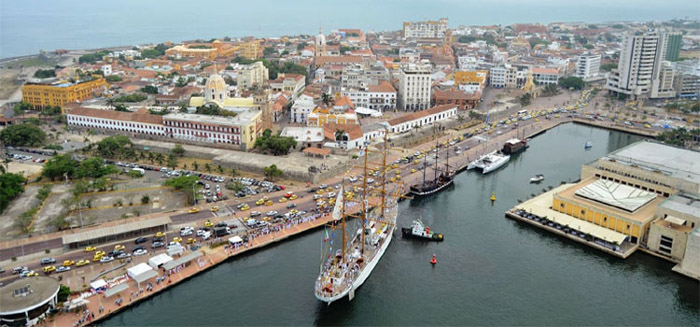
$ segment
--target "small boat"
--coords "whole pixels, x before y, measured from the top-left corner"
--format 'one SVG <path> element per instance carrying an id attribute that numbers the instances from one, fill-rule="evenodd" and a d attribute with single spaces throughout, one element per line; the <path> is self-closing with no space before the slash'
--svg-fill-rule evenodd
<path id="1" fill-rule="evenodd" d="M 404 237 L 410 237 L 419 238 L 436 241 L 443 241 L 444 239 L 443 234 L 432 232 L 429 227 L 427 227 L 419 220 L 414 220 L 411 227 L 406 227 L 402 228 L 402 233 Z"/>
<path id="2" fill-rule="evenodd" d="M 588 149 L 592 148 L 592 143 L 591 141 L 587 141 L 584 147 L 584 149 Z"/>
<path id="3" fill-rule="evenodd" d="M 545 178 L 543 174 L 538 174 L 534 177 L 530 178 L 530 183 L 537 183 L 541 182 Z"/>

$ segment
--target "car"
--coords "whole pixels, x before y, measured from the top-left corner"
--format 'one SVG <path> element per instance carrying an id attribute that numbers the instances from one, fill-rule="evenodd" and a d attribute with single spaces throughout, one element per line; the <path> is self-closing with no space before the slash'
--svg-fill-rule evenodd
<path id="1" fill-rule="evenodd" d="M 213 212 L 217 212 L 219 211 L 219 207 L 217 206 L 215 206 L 211 208 L 210 211 Z"/>
<path id="2" fill-rule="evenodd" d="M 189 211 L 188 211 L 190 214 L 197 213 L 201 210 L 200 209 L 196 207 L 192 207 L 194 208 L 189 209 Z"/>
<path id="3" fill-rule="evenodd" d="M 196 236 L 201 237 L 205 232 L 205 230 L 201 229 L 200 229 L 196 231 Z"/>
<path id="4" fill-rule="evenodd" d="M 114 257 L 108 256 L 104 256 L 106 257 L 103 257 L 99 260 L 101 264 L 102 263 L 106 263 L 114 261 Z"/>
<path id="5" fill-rule="evenodd" d="M 259 216 L 262 214 L 261 212 L 253 211 L 250 213 L 250 217 L 254 217 Z"/>
<path id="6" fill-rule="evenodd" d="M 178 243 L 182 242 L 182 238 L 180 237 L 174 237 L 172 241 L 176 243 Z"/>
<path id="7" fill-rule="evenodd" d="M 294 194 L 289 198 L 290 202 L 291 200 L 295 200 L 299 197 L 295 194 Z"/>
<path id="8" fill-rule="evenodd" d="M 43 269 L 44 273 L 48 273 L 47 274 L 56 270 L 56 267 L 54 266 L 45 266 Z"/>
<path id="9" fill-rule="evenodd" d="M 242 211 L 246 211 L 250 209 L 250 208 L 247 204 L 245 205 L 239 209 Z"/>
<path id="10" fill-rule="evenodd" d="M 152 248 L 164 247 L 163 246 L 165 245 L 164 242 L 158 241 L 153 243 L 152 244 Z"/>
<path id="11" fill-rule="evenodd" d="M 268 200 L 265 204 L 265 206 L 272 206 L 274 203 L 270 200 Z"/>
<path id="12" fill-rule="evenodd" d="M 194 233 L 194 229 L 191 227 L 187 227 L 180 230 L 180 236 L 188 236 L 193 234 Z"/>
<path id="13" fill-rule="evenodd" d="M 209 220 L 207 220 L 206 222 L 205 220 L 204 227 L 210 228 L 214 226 L 214 223 Z"/>
<path id="14" fill-rule="evenodd" d="M 86 246 L 85 250 L 83 251 L 88 252 L 96 251 L 96 247 L 94 246 Z"/>
<path id="15" fill-rule="evenodd" d="M 131 254 L 127 253 L 122 253 L 120 254 L 115 258 L 120 259 L 125 259 L 131 257 Z"/>
<path id="16" fill-rule="evenodd" d="M 195 238 L 189 238 L 186 240 L 186 244 L 193 244 L 197 242 Z"/>
<path id="17" fill-rule="evenodd" d="M 161 232 L 157 232 L 155 235 L 155 238 L 162 238 L 166 236 L 165 233 Z"/>
<path id="18" fill-rule="evenodd" d="M 273 210 L 272 211 L 268 211 L 266 214 L 266 216 L 274 216 L 278 214 L 278 212 Z"/>
<path id="19" fill-rule="evenodd" d="M 28 267 L 24 266 L 14 267 L 12 274 L 19 274 L 25 271 L 27 271 L 29 270 Z"/>
<path id="20" fill-rule="evenodd" d="M 56 272 L 59 273 L 69 271 L 71 270 L 71 267 L 69 266 L 59 266 L 58 268 L 57 266 Z"/>
<path id="21" fill-rule="evenodd" d="M 266 200 L 260 199 L 256 201 L 255 204 L 258 205 L 262 205 L 266 202 L 264 201 Z"/>
<path id="22" fill-rule="evenodd" d="M 80 260 L 76 263 L 76 267 L 85 266 L 83 265 L 87 265 L 91 262 L 88 260 L 86 260 L 82 259 L 84 260 Z"/>
<path id="23" fill-rule="evenodd" d="M 133 252 L 133 256 L 139 256 L 144 255 L 148 253 L 146 249 L 139 249 Z"/>
<path id="24" fill-rule="evenodd" d="M 297 205 L 294 203 L 290 203 L 285 207 L 288 209 L 295 208 Z"/>
<path id="25" fill-rule="evenodd" d="M 63 262 L 63 266 L 71 266 L 76 263 L 74 262 L 76 261 L 70 260 L 64 260 Z"/>
<path id="26" fill-rule="evenodd" d="M 336 196 L 337 194 L 335 192 L 331 192 L 327 194 L 327 196 L 328 198 L 332 198 Z"/>
<path id="27" fill-rule="evenodd" d="M 53 264 L 57 261 L 53 258 L 42 258 L 40 261 L 41 264 L 43 265 L 52 264 Z"/>
<path id="28" fill-rule="evenodd" d="M 412 168 L 410 172 L 413 173 L 417 172 L 417 169 L 413 168 L 413 170 Z"/>
<path id="29" fill-rule="evenodd" d="M 120 244 L 116 245 L 115 244 L 114 249 L 115 251 L 124 250 L 125 248 L 125 246 Z"/>
<path id="30" fill-rule="evenodd" d="M 37 275 L 39 274 L 32 270 L 33 271 L 24 271 L 20 273 L 19 277 L 22 278 L 28 277 L 32 277 L 39 276 Z"/>
<path id="31" fill-rule="evenodd" d="M 144 243 L 148 241 L 148 238 L 144 237 L 140 237 L 135 240 L 135 244 L 139 244 Z"/>

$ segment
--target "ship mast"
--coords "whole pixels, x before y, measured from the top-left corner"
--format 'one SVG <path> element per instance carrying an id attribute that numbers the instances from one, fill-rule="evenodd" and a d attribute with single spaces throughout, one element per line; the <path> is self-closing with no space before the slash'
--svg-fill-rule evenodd
<path id="1" fill-rule="evenodd" d="M 436 180 L 437 182 L 438 175 L 437 173 L 439 169 L 438 165 L 439 149 L 439 140 L 440 139 L 436 140 L 436 151 L 434 155 L 435 157 L 435 166 L 433 170 L 434 170 L 434 184 Z"/>
<path id="2" fill-rule="evenodd" d="M 423 180 L 422 185 L 424 189 L 425 187 L 426 174 L 427 166 L 427 154 L 424 158 L 423 167 Z"/>
<path id="3" fill-rule="evenodd" d="M 450 150 L 448 145 L 446 152 L 446 161 L 445 176 L 448 176 L 449 174 L 449 154 Z"/>
<path id="4" fill-rule="evenodd" d="M 382 168 L 383 172 L 382 177 L 382 182 L 381 203 L 381 217 L 384 218 L 385 206 L 386 181 L 386 157 L 388 149 L 388 131 L 389 130 L 385 131 L 384 140 L 383 156 L 382 163 Z"/>
<path id="5" fill-rule="evenodd" d="M 341 183 L 342 185 L 340 192 L 341 190 L 342 194 L 341 196 L 342 202 L 342 213 L 341 211 L 342 219 L 342 255 L 341 262 L 344 262 L 345 257 L 346 245 L 346 223 L 345 206 L 345 202 L 344 193 L 345 195 L 344 184 L 345 179 L 344 177 Z"/>
<path id="6" fill-rule="evenodd" d="M 366 146 L 364 159 L 363 178 L 363 186 L 362 207 L 362 216 L 361 243 L 361 247 L 360 256 L 362 257 L 364 256 L 365 234 L 366 210 L 367 186 L 367 164 L 369 148 Z"/>

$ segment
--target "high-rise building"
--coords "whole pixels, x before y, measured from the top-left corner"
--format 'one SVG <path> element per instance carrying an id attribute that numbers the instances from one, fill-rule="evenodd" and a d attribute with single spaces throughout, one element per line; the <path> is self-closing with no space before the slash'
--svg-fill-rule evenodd
<path id="1" fill-rule="evenodd" d="M 448 18 L 442 18 L 437 21 L 429 21 L 407 22 L 403 22 L 403 39 L 420 38 L 444 38 L 448 27 Z"/>
<path id="2" fill-rule="evenodd" d="M 430 76 L 431 72 L 429 65 L 422 65 L 410 64 L 400 70 L 399 81 L 399 107 L 405 110 L 421 110 L 429 108 L 431 100 L 431 80 Z"/>
<path id="3" fill-rule="evenodd" d="M 682 45 L 682 33 L 678 32 L 669 33 L 668 38 L 666 55 L 664 60 L 673 61 L 678 60 L 680 52 Z"/>
<path id="4" fill-rule="evenodd" d="M 602 55 L 598 54 L 585 53 L 578 57 L 576 64 L 576 72 L 574 75 L 584 80 L 589 80 L 598 76 L 599 76 L 600 64 Z"/>
<path id="5" fill-rule="evenodd" d="M 674 87 L 674 71 L 669 61 L 663 61 L 659 70 L 659 74 L 657 78 L 652 81 L 652 88 L 650 98 L 668 98 L 675 97 L 676 93 Z"/>
<path id="6" fill-rule="evenodd" d="M 623 42 L 617 69 L 613 69 L 607 80 L 606 87 L 612 94 L 624 94 L 635 99 L 639 97 L 648 97 L 651 93 L 653 85 L 657 86 L 661 84 L 658 80 L 662 69 L 662 62 L 666 55 L 666 49 L 667 35 L 664 31 L 650 30 L 641 34 L 627 36 Z"/>

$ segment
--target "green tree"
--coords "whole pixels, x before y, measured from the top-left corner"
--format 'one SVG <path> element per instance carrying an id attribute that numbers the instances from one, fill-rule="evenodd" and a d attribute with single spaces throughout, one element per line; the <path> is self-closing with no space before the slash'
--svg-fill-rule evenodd
<path id="1" fill-rule="evenodd" d="M 176 144 L 172 150 L 171 151 L 172 153 L 178 157 L 182 157 L 184 155 L 185 151 L 185 150 L 181 144 Z"/>
<path id="2" fill-rule="evenodd" d="M 140 93 L 132 93 L 134 94 L 124 95 L 113 98 L 113 102 L 119 102 L 134 103 L 143 101 L 149 98 L 145 95 Z"/>
<path id="3" fill-rule="evenodd" d="M 118 169 L 113 165 L 105 165 L 103 159 L 99 157 L 93 157 L 81 161 L 75 173 L 75 177 L 80 178 L 97 178 L 108 175 L 118 173 Z"/>
<path id="4" fill-rule="evenodd" d="M 140 91 L 149 94 L 158 94 L 158 89 L 156 86 L 152 85 L 146 85 L 140 89 Z"/>
<path id="5" fill-rule="evenodd" d="M 327 106 L 331 105 L 334 101 L 330 94 L 323 92 L 321 96 L 321 100 L 323 104 Z"/>
<path id="6" fill-rule="evenodd" d="M 72 158 L 71 152 L 66 154 L 60 155 L 55 156 L 47 161 L 44 165 L 41 175 L 44 177 L 50 178 L 51 180 L 55 180 L 57 178 L 64 178 L 64 176 L 70 177 L 74 176 L 78 166 L 79 166 L 78 161 Z"/>
<path id="7" fill-rule="evenodd" d="M 270 55 L 277 52 L 276 51 L 274 48 L 270 47 L 265 47 L 263 51 L 263 55 L 266 56 Z"/>
<path id="8" fill-rule="evenodd" d="M 585 86 L 585 83 L 581 78 L 573 76 L 568 76 L 570 77 L 562 78 L 559 81 L 559 86 L 563 88 L 569 89 L 580 90 Z"/>
<path id="9" fill-rule="evenodd" d="M 205 169 L 209 174 L 211 171 L 211 165 L 209 163 L 205 163 Z"/>
<path id="10" fill-rule="evenodd" d="M 144 205 L 149 203 L 150 201 L 150 197 L 148 195 L 144 195 L 141 199 L 141 203 L 144 204 Z"/>
<path id="11" fill-rule="evenodd" d="M 20 115 L 25 113 L 26 111 L 34 109 L 32 104 L 25 102 L 21 102 L 21 103 L 14 105 L 13 110 L 15 114 L 16 115 Z"/>
<path id="12" fill-rule="evenodd" d="M 44 78 L 49 78 L 56 77 L 55 71 L 54 69 L 50 69 L 42 70 L 44 69 L 40 69 L 35 72 L 34 77 L 43 79 Z"/>
<path id="13" fill-rule="evenodd" d="M 519 97 L 519 102 L 523 108 L 531 104 L 531 100 L 532 98 L 530 93 L 526 93 Z"/>
<path id="14" fill-rule="evenodd" d="M 117 135 L 119 136 L 110 136 L 104 139 L 97 143 L 97 151 L 102 157 L 109 158 L 114 158 L 125 157 L 129 154 L 133 153 L 132 143 L 127 136 Z"/>
<path id="15" fill-rule="evenodd" d="M 472 36 L 463 35 L 458 38 L 457 42 L 462 43 L 470 43 L 476 41 L 477 39 L 476 37 Z"/>
<path id="16" fill-rule="evenodd" d="M 114 111 L 125 112 L 130 112 L 130 111 L 126 105 L 122 104 L 118 104 L 114 107 Z"/>
<path id="17" fill-rule="evenodd" d="M 108 75 L 110 76 L 106 76 L 106 78 L 105 78 L 107 82 L 119 82 L 123 80 L 121 76 L 117 75 Z"/>
<path id="18" fill-rule="evenodd" d="M 194 161 L 193 164 L 193 169 L 194 171 L 198 171 L 199 167 L 199 166 L 198 162 Z"/>
<path id="19" fill-rule="evenodd" d="M 2 173 L 0 176 L 0 213 L 4 211 L 12 200 L 18 196 L 24 191 L 24 187 L 25 179 L 22 175 L 13 173 Z"/>
<path id="20" fill-rule="evenodd" d="M 61 284 L 57 296 L 58 302 L 64 302 L 68 300 L 68 298 L 72 292 L 70 288 L 67 286 Z"/>
<path id="21" fill-rule="evenodd" d="M 272 165 L 264 168 L 264 176 L 270 180 L 274 180 L 283 175 L 283 171 L 277 168 L 278 167 L 274 164 Z"/>
<path id="22" fill-rule="evenodd" d="M 46 134 L 42 129 L 34 125 L 26 123 L 22 123 L 24 124 L 12 125 L 0 131 L 0 139 L 5 145 L 37 147 L 41 146 L 46 141 Z"/>
<path id="23" fill-rule="evenodd" d="M 51 192 L 52 186 L 51 184 L 44 184 L 38 191 L 36 196 L 40 201 L 44 201 L 47 197 L 48 198 Z"/>
<path id="24" fill-rule="evenodd" d="M 168 155 L 167 166 L 173 169 L 174 169 L 177 167 L 178 161 L 177 157 L 173 154 Z"/>
<path id="25" fill-rule="evenodd" d="M 273 135 L 271 130 L 266 129 L 261 137 L 259 137 L 256 139 L 254 147 L 264 152 L 270 151 L 275 155 L 281 155 L 288 154 L 290 149 L 295 146 L 296 146 L 297 142 L 293 137 L 283 137 L 279 135 Z"/>

